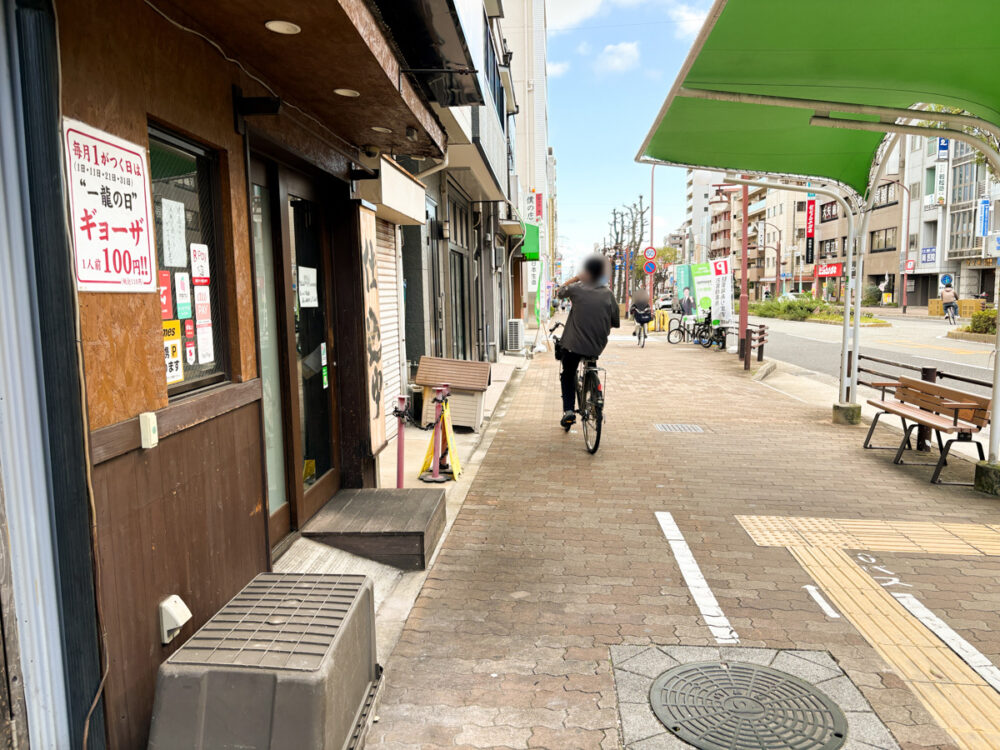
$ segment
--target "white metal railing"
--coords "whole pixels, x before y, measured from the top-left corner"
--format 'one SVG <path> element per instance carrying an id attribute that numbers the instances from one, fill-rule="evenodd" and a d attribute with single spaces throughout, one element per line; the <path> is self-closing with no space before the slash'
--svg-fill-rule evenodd
<path id="1" fill-rule="evenodd" d="M 499 118 L 488 93 L 486 104 L 473 108 L 473 138 L 479 145 L 486 159 L 488 165 L 497 183 L 506 190 L 507 158 L 507 141 Z"/>

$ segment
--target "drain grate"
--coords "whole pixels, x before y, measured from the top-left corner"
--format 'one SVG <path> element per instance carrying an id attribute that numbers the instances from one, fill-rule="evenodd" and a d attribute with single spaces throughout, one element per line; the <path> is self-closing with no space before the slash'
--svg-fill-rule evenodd
<path id="1" fill-rule="evenodd" d="M 704 431 L 701 426 L 694 424 L 662 423 L 658 423 L 654 425 L 657 430 L 661 432 L 673 432 L 696 433 L 703 433 Z"/>
<path id="2" fill-rule="evenodd" d="M 704 662 L 676 667 L 662 674 L 654 681 L 650 691 L 650 703 L 655 714 L 668 729 L 684 741 L 701 750 L 837 750 L 846 741 L 847 723 L 844 714 L 827 696 L 805 681 L 773 668 L 744 663 Z"/>

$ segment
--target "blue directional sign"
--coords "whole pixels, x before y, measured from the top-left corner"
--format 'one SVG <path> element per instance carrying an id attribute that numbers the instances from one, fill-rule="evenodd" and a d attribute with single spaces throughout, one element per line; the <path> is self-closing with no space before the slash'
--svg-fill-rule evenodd
<path id="1" fill-rule="evenodd" d="M 943 274 L 940 279 L 941 283 L 946 286 L 952 284 L 953 280 L 952 276 L 949 274 Z"/>
<path id="2" fill-rule="evenodd" d="M 949 146 L 949 139 L 945 138 L 938 138 L 938 160 L 947 160 L 948 156 Z"/>

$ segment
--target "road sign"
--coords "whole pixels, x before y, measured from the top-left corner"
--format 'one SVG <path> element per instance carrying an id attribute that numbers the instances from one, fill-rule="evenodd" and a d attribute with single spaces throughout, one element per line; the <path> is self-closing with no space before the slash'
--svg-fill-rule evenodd
<path id="1" fill-rule="evenodd" d="M 941 283 L 946 286 L 952 284 L 953 280 L 952 276 L 949 274 L 945 274 L 940 277 Z"/>
<path id="2" fill-rule="evenodd" d="M 655 262 L 651 260 L 647 260 L 643 267 L 644 271 L 648 274 L 652 274 L 656 272 L 656 266 Z"/>
<path id="3" fill-rule="evenodd" d="M 644 256 L 647 260 L 651 260 L 655 259 L 656 255 L 656 251 L 654 247 L 650 246 L 645 248 L 644 252 Z"/>
<path id="4" fill-rule="evenodd" d="M 985 237 L 989 235 L 990 219 L 990 199 L 980 199 L 979 208 L 977 219 L 977 236 L 981 237 Z"/>
<path id="5" fill-rule="evenodd" d="M 906 261 L 906 265 L 905 267 L 907 273 L 912 273 L 915 269 L 915 260 L 910 259 Z"/>

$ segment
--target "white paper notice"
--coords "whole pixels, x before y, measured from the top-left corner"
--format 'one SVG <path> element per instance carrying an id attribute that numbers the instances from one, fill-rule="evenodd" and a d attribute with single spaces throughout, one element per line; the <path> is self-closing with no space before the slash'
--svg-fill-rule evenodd
<path id="1" fill-rule="evenodd" d="M 299 266 L 298 273 L 299 288 L 298 291 L 300 308 L 317 308 L 319 305 L 318 300 L 317 277 L 317 269 L 313 268 Z"/>
<path id="2" fill-rule="evenodd" d="M 142 292 L 159 292 L 154 251 L 152 209 L 146 152 L 144 148 L 72 119 L 64 118 L 64 137 L 76 284 L 79 291 Z"/>
<path id="3" fill-rule="evenodd" d="M 198 360 L 199 364 L 206 364 L 214 362 L 214 348 L 212 323 L 210 319 L 203 321 L 198 321 L 196 327 L 196 333 L 198 356 Z"/>
<path id="4" fill-rule="evenodd" d="M 194 285 L 207 285 L 210 280 L 209 250 L 207 245 L 196 243 L 191 243 L 190 247 L 191 257 L 191 272 L 192 280 Z"/>
<path id="5" fill-rule="evenodd" d="M 162 233 L 164 265 L 168 267 L 186 267 L 188 263 L 186 250 L 187 244 L 185 239 L 186 231 L 186 220 L 185 207 L 183 203 L 163 198 L 161 202 L 162 222 Z"/>

